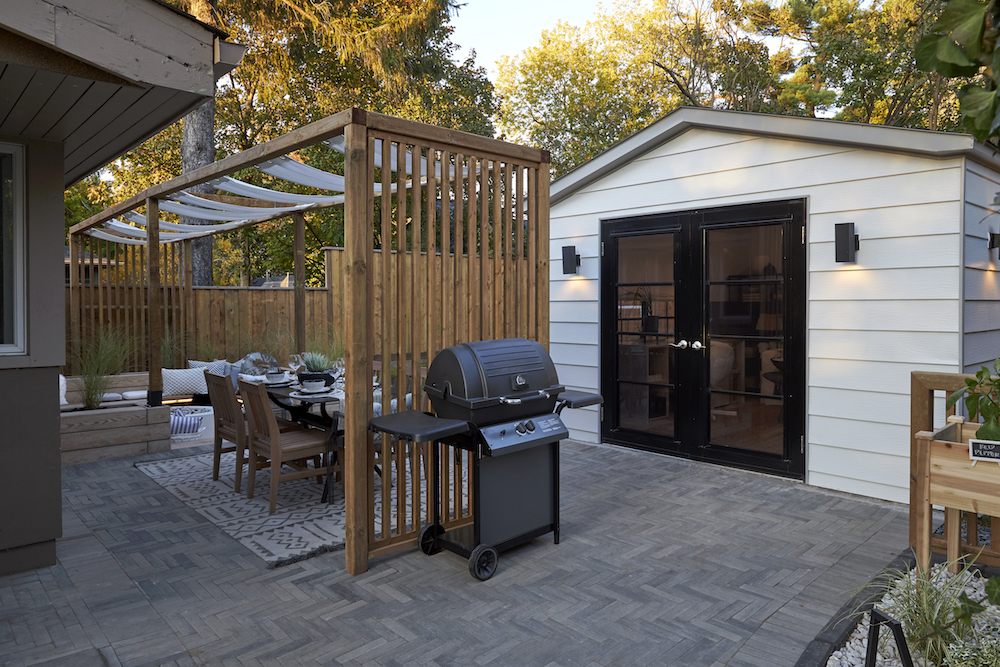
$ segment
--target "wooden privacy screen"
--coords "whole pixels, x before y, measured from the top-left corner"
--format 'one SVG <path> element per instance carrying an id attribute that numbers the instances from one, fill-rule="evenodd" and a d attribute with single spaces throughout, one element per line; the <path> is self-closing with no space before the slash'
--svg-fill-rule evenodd
<path id="1" fill-rule="evenodd" d="M 235 360 L 245 351 L 232 352 L 234 330 L 280 327 L 285 316 L 297 339 L 308 329 L 324 331 L 345 346 L 345 457 L 346 568 L 352 575 L 366 571 L 369 557 L 414 544 L 422 512 L 428 512 L 424 445 L 397 445 L 385 438 L 376 451 L 367 424 L 373 413 L 372 375 L 378 368 L 379 410 L 426 407 L 421 384 L 428 365 L 440 349 L 462 342 L 520 336 L 548 345 L 549 155 L 544 151 L 352 108 L 148 189 L 71 228 L 69 321 L 71 346 L 96 332 L 120 326 L 136 345 L 130 364 L 137 369 L 159 353 L 145 341 L 159 339 L 162 306 L 162 329 L 180 339 L 185 353 L 174 355 L 176 364 L 191 356 L 197 337 L 180 335 L 191 330 L 209 338 L 216 354 Z M 344 250 L 327 249 L 327 293 L 305 297 L 300 279 L 295 301 L 302 308 L 288 308 L 277 293 L 256 302 L 258 292 L 193 289 L 189 243 L 163 245 L 162 258 L 153 248 L 109 247 L 78 235 L 119 215 L 145 205 L 150 240 L 158 239 L 158 200 L 180 191 L 340 135 L 344 136 Z M 469 521 L 468 457 L 451 460 L 443 451 L 446 486 L 442 493 L 447 521 Z M 296 218 L 296 258 L 302 259 L 304 218 Z M 160 386 L 159 364 L 150 370 L 150 388 L 155 394 Z M 252 225 L 270 218 L 247 220 Z"/>
<path id="2" fill-rule="evenodd" d="M 422 386 L 428 364 L 441 349 L 468 341 L 524 336 L 548 344 L 548 164 L 524 163 L 498 155 L 459 149 L 396 133 L 370 130 L 367 137 L 369 157 L 369 179 L 381 193 L 392 193 L 372 202 L 375 251 L 372 255 L 370 303 L 372 318 L 370 353 L 378 373 L 382 415 L 402 405 L 428 409 Z M 431 515 L 427 477 L 427 447 L 397 443 L 386 437 L 380 442 L 370 467 L 370 507 L 379 509 L 369 514 L 369 557 L 414 545 L 422 521 Z M 442 512 L 446 525 L 471 521 L 471 461 L 467 455 L 454 460 L 447 447 L 442 449 Z M 403 169 L 392 170 L 393 164 L 410 166 L 411 179 Z"/>

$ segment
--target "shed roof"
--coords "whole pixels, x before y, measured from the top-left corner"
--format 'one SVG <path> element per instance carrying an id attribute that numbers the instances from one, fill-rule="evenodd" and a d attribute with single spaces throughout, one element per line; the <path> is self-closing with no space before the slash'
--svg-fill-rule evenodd
<path id="1" fill-rule="evenodd" d="M 971 135 L 856 123 L 814 118 L 785 116 L 690 107 L 683 107 L 673 111 L 554 181 L 551 187 L 551 204 L 555 204 L 641 155 L 691 129 L 701 128 L 719 131 L 777 137 L 787 139 L 902 153 L 934 158 L 948 158 L 962 155 L 1000 171 L 1000 161 L 994 148 L 977 142 Z"/>

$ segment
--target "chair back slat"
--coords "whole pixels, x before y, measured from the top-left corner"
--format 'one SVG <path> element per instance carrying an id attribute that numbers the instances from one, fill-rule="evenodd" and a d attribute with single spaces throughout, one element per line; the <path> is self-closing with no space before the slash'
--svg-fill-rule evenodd
<path id="1" fill-rule="evenodd" d="M 229 377 L 212 373 L 206 371 L 205 375 L 210 401 L 212 405 L 217 429 L 221 428 L 242 435 L 245 427 L 245 420 L 235 390 Z"/>

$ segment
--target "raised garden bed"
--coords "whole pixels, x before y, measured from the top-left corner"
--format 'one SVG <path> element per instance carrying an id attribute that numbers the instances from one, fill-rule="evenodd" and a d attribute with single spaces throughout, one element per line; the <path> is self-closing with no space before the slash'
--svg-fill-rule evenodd
<path id="1" fill-rule="evenodd" d="M 68 411 L 61 413 L 61 457 L 63 466 L 90 462 L 125 458 L 167 451 L 171 449 L 170 406 L 148 407 L 142 404 L 123 402 L 112 407 L 104 407 L 93 410 Z"/>

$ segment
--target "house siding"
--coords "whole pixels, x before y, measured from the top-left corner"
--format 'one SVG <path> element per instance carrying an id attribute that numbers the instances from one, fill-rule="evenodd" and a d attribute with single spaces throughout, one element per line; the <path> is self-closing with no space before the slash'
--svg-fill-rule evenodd
<path id="1" fill-rule="evenodd" d="M 976 372 L 984 365 L 992 368 L 993 361 L 1000 356 L 1000 314 L 996 305 L 1000 296 L 1000 284 L 996 271 L 1000 262 L 997 258 L 998 250 L 988 250 L 988 233 L 1000 231 L 1000 214 L 994 212 L 998 208 L 992 204 L 1000 189 L 1000 174 L 982 165 L 967 160 L 965 187 L 965 212 L 963 280 L 963 325 L 962 348 L 964 372 Z"/>
<path id="2" fill-rule="evenodd" d="M 902 502 L 908 500 L 909 415 L 909 373 L 914 370 L 953 372 L 961 369 L 960 343 L 963 157 L 936 159 L 810 142 L 694 128 L 653 149 L 553 205 L 551 212 L 551 254 L 559 258 L 562 245 L 575 245 L 582 258 L 579 276 L 563 276 L 559 260 L 551 264 L 551 338 L 553 355 L 562 383 L 581 390 L 598 390 L 600 223 L 601 219 L 747 203 L 794 199 L 807 199 L 807 370 L 806 481 L 810 484 Z M 834 262 L 834 224 L 853 221 L 862 240 L 856 264 L 845 265 Z M 599 411 L 592 409 L 564 413 L 572 437 L 594 442 L 600 441 Z"/>

